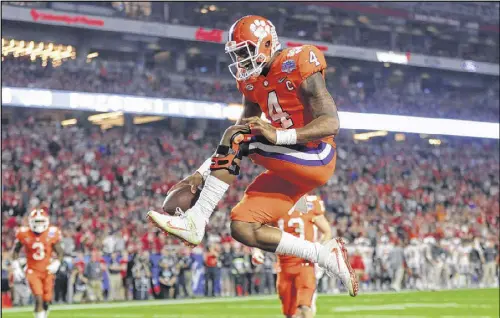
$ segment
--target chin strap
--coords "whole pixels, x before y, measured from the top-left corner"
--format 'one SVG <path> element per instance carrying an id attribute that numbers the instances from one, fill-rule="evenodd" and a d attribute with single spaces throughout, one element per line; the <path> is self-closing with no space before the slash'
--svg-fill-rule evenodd
<path id="1" fill-rule="evenodd" d="M 249 143 L 254 136 L 245 132 L 241 131 L 236 133 L 231 137 L 230 142 L 231 146 L 222 145 L 218 145 L 215 156 L 211 158 L 210 170 L 213 171 L 224 169 L 228 170 L 230 174 L 235 175 L 239 175 L 240 169 L 239 164 L 235 162 L 235 158 L 241 160 L 243 157 L 248 155 L 249 151 Z"/>

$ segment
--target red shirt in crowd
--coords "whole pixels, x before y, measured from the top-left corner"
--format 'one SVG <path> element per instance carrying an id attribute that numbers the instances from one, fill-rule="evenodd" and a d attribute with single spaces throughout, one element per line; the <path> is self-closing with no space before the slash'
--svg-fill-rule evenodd
<path id="1" fill-rule="evenodd" d="M 361 255 L 360 254 L 356 254 L 350 257 L 350 259 L 351 265 L 354 271 L 355 270 L 365 270 L 365 266 Z"/>
<path id="2" fill-rule="evenodd" d="M 207 267 L 216 267 L 217 265 L 217 257 L 214 253 L 210 252 L 208 252 L 205 256 L 205 263 Z"/>
<path id="3" fill-rule="evenodd" d="M 126 270 L 127 266 L 126 266 L 128 263 L 128 259 L 122 258 L 121 257 L 120 263 L 119 261 L 120 266 L 124 266 L 122 265 L 125 264 L 124 269 L 123 268 L 120 272 L 121 277 L 124 278 L 125 278 L 127 273 L 127 268 Z"/>

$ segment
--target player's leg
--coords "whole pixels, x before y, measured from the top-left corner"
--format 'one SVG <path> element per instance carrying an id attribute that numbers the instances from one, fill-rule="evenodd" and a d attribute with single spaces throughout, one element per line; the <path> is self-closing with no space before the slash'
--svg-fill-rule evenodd
<path id="1" fill-rule="evenodd" d="M 313 300 L 316 289 L 316 280 L 314 268 L 313 266 L 303 266 L 300 270 L 298 274 L 295 279 L 295 284 L 297 291 L 297 316 L 301 318 L 311 318 L 314 316 L 313 305 Z"/>
<path id="2" fill-rule="evenodd" d="M 43 304 L 43 309 L 45 313 L 45 314 L 44 318 L 48 318 L 49 312 L 49 305 L 52 301 L 53 295 L 54 279 L 54 275 L 46 275 L 43 279 L 43 298 L 42 296 Z"/>
<path id="3" fill-rule="evenodd" d="M 247 126 L 232 126 L 227 129 L 224 134 L 213 158 L 209 176 L 205 181 L 203 188 L 197 201 L 194 206 L 181 216 L 171 216 L 152 211 L 148 211 L 148 217 L 160 228 L 168 233 L 170 233 L 191 244 L 196 245 L 200 243 L 203 237 L 205 228 L 211 215 L 227 190 L 239 173 L 239 165 L 242 157 L 246 155 L 248 145 L 248 141 L 251 136 Z"/>
<path id="4" fill-rule="evenodd" d="M 315 283 L 315 287 L 316 287 L 313 295 L 311 307 L 313 314 L 313 316 L 315 316 L 317 311 L 316 303 L 318 292 L 320 289 L 322 283 L 322 279 L 324 274 L 324 270 L 316 264 L 314 267 Z"/>
<path id="5" fill-rule="evenodd" d="M 347 252 L 341 239 L 334 239 L 324 245 L 307 241 L 299 238 L 273 227 L 256 223 L 252 223 L 237 221 L 231 222 L 231 231 L 233 238 L 249 246 L 258 248 L 281 255 L 293 255 L 310 261 L 318 264 L 326 269 L 328 273 L 338 276 L 343 282 L 351 296 L 356 296 L 358 289 L 358 285 L 357 280 L 350 266 L 347 256 Z"/>
<path id="6" fill-rule="evenodd" d="M 281 270 L 277 275 L 277 289 L 278 293 L 282 306 L 282 311 L 286 318 L 291 318 L 294 316 L 297 307 L 296 300 L 296 289 L 294 283 L 294 275 L 288 273 Z"/>
<path id="7" fill-rule="evenodd" d="M 258 176 L 247 189 L 243 198 L 237 206 L 232 211 L 232 218 L 231 231 L 234 238 L 246 245 L 259 248 L 267 251 L 293 255 L 310 260 L 317 263 L 320 244 L 313 244 L 295 237 L 278 229 L 263 224 L 276 222 L 279 218 L 287 213 L 301 197 L 315 188 L 324 184 L 334 172 L 336 159 L 335 149 L 333 145 L 325 143 L 310 147 L 298 145 L 287 147 L 271 145 L 260 141 L 256 141 L 249 144 L 250 159 L 269 170 Z M 304 256 L 296 255 L 296 250 L 289 250 L 289 243 L 294 244 L 299 244 L 299 248 L 307 255 Z"/>
<path id="8" fill-rule="evenodd" d="M 43 306 L 43 284 L 42 277 L 32 270 L 28 269 L 26 273 L 26 278 L 31 290 L 35 301 L 34 310 L 34 318 L 45 318 L 45 312 Z"/>
<path id="9" fill-rule="evenodd" d="M 282 216 L 292 209 L 295 203 L 305 192 L 297 191 L 297 186 L 281 178 L 274 173 L 268 171 L 259 175 L 248 187 L 242 199 L 233 209 L 231 213 L 231 234 L 234 239 L 247 246 L 254 247 L 270 252 L 275 253 L 282 237 L 282 230 L 264 224 L 276 222 Z"/>
<path id="10" fill-rule="evenodd" d="M 339 276 L 353 297 L 357 294 L 358 284 L 347 258 L 347 252 L 342 239 L 334 239 L 323 245 L 317 242 L 311 242 L 282 231 L 279 229 L 265 224 L 277 222 L 279 218 L 292 209 L 296 201 L 311 189 L 302 188 L 281 178 L 272 172 L 267 171 L 256 178 L 252 184 L 248 187 L 242 200 L 231 212 L 231 234 L 233 238 L 245 245 L 282 255 L 293 255 L 318 264 L 326 269 L 329 274 Z"/>

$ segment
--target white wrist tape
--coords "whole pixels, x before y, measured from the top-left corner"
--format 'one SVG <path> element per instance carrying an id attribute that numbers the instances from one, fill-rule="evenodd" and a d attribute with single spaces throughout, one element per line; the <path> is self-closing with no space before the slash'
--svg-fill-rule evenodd
<path id="1" fill-rule="evenodd" d="M 211 160 L 212 162 L 211 158 L 207 158 L 203 163 L 197 170 L 197 172 L 201 174 L 204 180 L 206 180 L 209 174 L 210 170 Z"/>
<path id="2" fill-rule="evenodd" d="M 276 129 L 277 137 L 276 145 L 295 145 L 297 142 L 297 134 L 295 129 L 288 129 L 284 130 L 282 129 L 278 129 L 277 131 Z"/>

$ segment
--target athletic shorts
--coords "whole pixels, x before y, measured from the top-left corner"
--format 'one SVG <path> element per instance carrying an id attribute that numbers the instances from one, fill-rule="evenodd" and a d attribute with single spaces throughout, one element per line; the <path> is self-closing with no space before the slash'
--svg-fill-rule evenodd
<path id="1" fill-rule="evenodd" d="M 49 272 L 44 273 L 30 269 L 26 270 L 26 278 L 32 292 L 34 296 L 42 296 L 43 301 L 48 302 L 52 301 L 53 296 L 54 282 L 54 275 L 47 273 Z"/>
<path id="2" fill-rule="evenodd" d="M 336 160 L 336 150 L 335 143 L 322 142 L 312 143 L 308 145 L 278 146 L 261 141 L 250 142 L 250 158 L 254 163 L 263 167 L 268 170 L 261 174 L 248 186 L 242 199 L 233 209 L 231 213 L 231 219 L 235 221 L 252 222 L 263 224 L 275 222 L 291 209 L 300 197 L 325 184 L 334 173 Z"/>
<path id="3" fill-rule="evenodd" d="M 282 311 L 285 316 L 293 316 L 299 306 L 306 306 L 312 308 L 316 289 L 316 281 L 314 264 L 310 263 L 306 265 L 295 265 L 287 268 L 285 264 L 281 264 L 281 270 L 277 275 L 277 289 L 282 305 Z"/>

